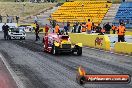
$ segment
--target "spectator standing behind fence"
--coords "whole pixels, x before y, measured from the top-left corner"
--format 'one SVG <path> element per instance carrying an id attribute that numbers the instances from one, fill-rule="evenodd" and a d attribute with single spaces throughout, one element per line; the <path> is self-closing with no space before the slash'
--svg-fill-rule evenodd
<path id="1" fill-rule="evenodd" d="M 101 29 L 100 24 L 98 24 L 98 26 L 96 28 L 96 33 L 100 33 L 102 28 Z"/>
<path id="2" fill-rule="evenodd" d="M 12 23 L 13 21 L 13 17 L 11 16 L 9 16 L 9 23 Z"/>
<path id="3" fill-rule="evenodd" d="M 104 35 L 105 33 L 105 28 L 104 27 L 99 31 L 101 32 L 97 35 Z"/>
<path id="4" fill-rule="evenodd" d="M 75 33 L 79 32 L 78 31 L 79 24 L 80 23 L 76 22 L 76 29 Z"/>
<path id="5" fill-rule="evenodd" d="M 34 22 L 37 22 L 38 21 L 38 17 L 36 15 L 34 18 Z"/>
<path id="6" fill-rule="evenodd" d="M 4 39 L 7 40 L 8 39 L 8 35 L 9 27 L 10 26 L 6 25 L 6 23 L 2 26 L 2 30 L 4 33 Z"/>
<path id="7" fill-rule="evenodd" d="M 54 34 L 55 33 L 60 33 L 60 28 L 58 24 L 55 26 Z"/>
<path id="8" fill-rule="evenodd" d="M 19 20 L 19 16 L 16 16 L 16 21 L 18 24 Z"/>
<path id="9" fill-rule="evenodd" d="M 91 34 L 92 26 L 92 21 L 91 23 L 89 18 L 88 21 L 86 25 L 87 29 L 87 31 L 86 29 L 87 34 Z"/>
<path id="10" fill-rule="evenodd" d="M 81 28 L 82 32 L 86 32 L 86 24 L 84 23 L 82 23 L 82 30 Z"/>
<path id="11" fill-rule="evenodd" d="M 72 31 L 74 33 L 76 33 L 76 23 L 74 23 Z"/>
<path id="12" fill-rule="evenodd" d="M 82 25 L 81 23 L 78 28 L 78 33 L 81 33 Z"/>
<path id="13" fill-rule="evenodd" d="M 110 34 L 111 25 L 110 27 L 109 22 L 104 26 L 106 33 L 106 34 Z"/>
<path id="14" fill-rule="evenodd" d="M 120 24 L 117 29 L 118 38 L 118 42 L 121 42 L 119 41 L 124 42 L 125 42 L 125 33 L 126 29 L 123 23 L 120 23 Z"/>
<path id="15" fill-rule="evenodd" d="M 66 33 L 67 35 L 68 33 L 68 27 L 66 26 L 64 26 L 64 30 Z"/>
<path id="16" fill-rule="evenodd" d="M 115 34 L 117 27 L 114 25 L 112 25 L 112 30 L 114 35 Z"/>
<path id="17" fill-rule="evenodd" d="M 7 23 L 9 23 L 9 20 L 10 18 L 7 13 Z"/>
<path id="18" fill-rule="evenodd" d="M 69 32 L 70 30 L 70 22 L 67 22 L 67 26 Z"/>
<path id="19" fill-rule="evenodd" d="M 0 23 L 2 23 L 2 16 L 0 14 Z"/>

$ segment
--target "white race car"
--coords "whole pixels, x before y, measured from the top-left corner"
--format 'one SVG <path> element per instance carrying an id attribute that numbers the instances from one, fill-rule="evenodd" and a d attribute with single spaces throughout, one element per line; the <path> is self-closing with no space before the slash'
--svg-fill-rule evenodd
<path id="1" fill-rule="evenodd" d="M 20 39 L 23 40 L 21 39 L 25 40 L 26 34 L 25 30 L 23 29 L 25 28 L 19 27 L 15 28 L 17 27 L 10 27 L 9 30 L 8 34 L 9 36 L 10 41 L 12 39 Z"/>

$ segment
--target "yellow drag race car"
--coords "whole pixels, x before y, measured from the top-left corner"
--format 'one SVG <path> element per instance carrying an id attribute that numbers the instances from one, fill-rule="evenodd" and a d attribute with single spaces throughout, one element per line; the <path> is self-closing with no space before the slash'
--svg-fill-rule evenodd
<path id="1" fill-rule="evenodd" d="M 49 33 L 51 34 L 46 34 L 48 35 L 44 36 L 43 40 L 44 46 L 43 44 L 44 50 L 45 52 L 49 52 L 55 55 L 60 54 L 62 52 L 68 52 L 72 53 L 76 52 L 78 56 L 82 55 L 82 43 L 78 43 L 74 45 L 71 44 L 73 43 L 71 43 L 69 35 L 61 35 L 54 33 Z"/>

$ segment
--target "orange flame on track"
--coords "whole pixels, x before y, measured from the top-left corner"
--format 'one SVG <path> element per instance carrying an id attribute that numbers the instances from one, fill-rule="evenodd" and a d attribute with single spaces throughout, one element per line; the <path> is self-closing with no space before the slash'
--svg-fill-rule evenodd
<path id="1" fill-rule="evenodd" d="M 79 75 L 81 76 L 85 76 L 86 74 L 85 70 L 80 66 L 78 69 Z"/>

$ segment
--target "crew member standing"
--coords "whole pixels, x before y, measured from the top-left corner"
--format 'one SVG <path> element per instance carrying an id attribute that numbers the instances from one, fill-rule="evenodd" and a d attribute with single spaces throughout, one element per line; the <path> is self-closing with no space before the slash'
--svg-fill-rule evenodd
<path id="1" fill-rule="evenodd" d="M 39 26 L 37 22 L 36 23 L 36 29 L 35 29 L 36 41 L 40 40 L 40 38 L 38 34 L 39 34 Z"/>
<path id="2" fill-rule="evenodd" d="M 6 22 L 2 27 L 2 29 L 4 33 L 4 39 L 7 40 L 8 39 L 8 35 L 9 27 L 10 26 L 6 25 Z"/>
<path id="3" fill-rule="evenodd" d="M 115 34 L 116 30 L 116 26 L 114 25 L 112 25 L 113 34 Z"/>
<path id="4" fill-rule="evenodd" d="M 70 30 L 70 22 L 67 22 L 67 26 L 69 32 Z"/>
<path id="5" fill-rule="evenodd" d="M 2 23 L 2 16 L 0 14 L 0 23 Z"/>
<path id="6" fill-rule="evenodd" d="M 109 23 L 109 22 L 104 26 L 105 28 L 106 34 L 110 34 L 110 31 L 111 27 Z"/>
<path id="7" fill-rule="evenodd" d="M 120 25 L 117 30 L 118 36 L 118 42 L 121 42 L 119 41 L 124 42 L 125 42 L 125 38 L 123 37 L 125 37 L 125 33 L 126 29 L 123 23 L 120 23 Z"/>
<path id="8" fill-rule="evenodd" d="M 85 23 L 82 23 L 82 30 L 81 28 L 82 32 L 86 32 L 86 27 Z"/>
<path id="9" fill-rule="evenodd" d="M 59 33 L 59 30 L 60 28 L 58 24 L 55 26 L 55 31 L 53 32 L 58 33 Z"/>
<path id="10" fill-rule="evenodd" d="M 87 29 L 87 33 L 90 34 L 91 34 L 92 26 L 92 21 L 91 23 L 89 18 L 88 21 L 88 23 L 86 25 Z"/>
<path id="11" fill-rule="evenodd" d="M 104 27 L 99 31 L 101 32 L 97 35 L 104 35 L 105 33 L 105 28 Z"/>
<path id="12" fill-rule="evenodd" d="M 45 26 L 45 35 L 47 35 L 49 30 L 49 28 L 47 24 Z"/>

